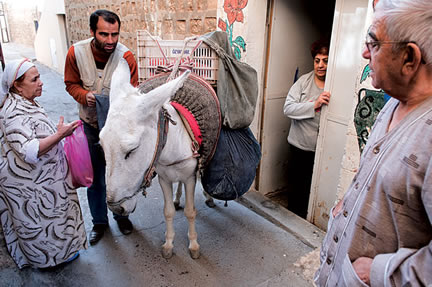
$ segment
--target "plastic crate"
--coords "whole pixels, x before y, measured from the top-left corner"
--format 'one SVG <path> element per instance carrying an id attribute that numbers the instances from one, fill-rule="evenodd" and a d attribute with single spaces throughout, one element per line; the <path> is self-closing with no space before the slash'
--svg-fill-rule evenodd
<path id="1" fill-rule="evenodd" d="M 184 40 L 163 40 L 158 37 L 154 37 L 149 36 L 148 32 L 144 30 L 137 30 L 137 37 L 138 58 L 139 80 L 140 83 L 156 75 L 156 71 L 158 66 L 166 67 L 170 65 L 174 65 L 176 61 L 181 54 L 184 44 Z M 188 56 L 190 58 L 193 64 L 192 72 L 204 79 L 210 84 L 216 84 L 217 80 L 218 62 L 217 54 L 204 43 L 201 43 L 194 51 L 194 49 L 199 42 L 198 40 L 192 40 L 187 45 L 183 55 L 182 62 L 185 62 Z M 164 57 L 161 52 L 161 48 L 167 59 L 167 61 Z M 192 50 L 194 55 L 191 56 Z"/>

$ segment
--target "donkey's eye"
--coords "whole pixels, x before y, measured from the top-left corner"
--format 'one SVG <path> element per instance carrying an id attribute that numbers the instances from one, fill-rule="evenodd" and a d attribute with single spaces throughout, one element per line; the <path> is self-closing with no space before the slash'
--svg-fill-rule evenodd
<path id="1" fill-rule="evenodd" d="M 132 152 L 133 151 L 129 151 L 125 156 L 125 160 L 129 157 Z"/>
<path id="2" fill-rule="evenodd" d="M 138 148 L 137 146 L 136 148 L 134 148 L 126 153 L 125 158 L 125 160 Z"/>

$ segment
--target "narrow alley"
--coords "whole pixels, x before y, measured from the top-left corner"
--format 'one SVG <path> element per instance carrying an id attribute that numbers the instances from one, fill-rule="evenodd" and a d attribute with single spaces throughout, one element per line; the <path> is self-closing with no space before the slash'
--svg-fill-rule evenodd
<path id="1" fill-rule="evenodd" d="M 323 231 L 253 191 L 248 192 L 241 200 L 228 202 L 228 207 L 224 206 L 225 202 L 216 201 L 216 207 L 212 209 L 205 206 L 201 183 L 197 184 L 195 201 L 198 214 L 196 222 L 199 242 L 201 247 L 201 257 L 196 260 L 191 259 L 187 247 L 187 221 L 180 210 L 176 213 L 175 220 L 176 235 L 173 258 L 166 260 L 161 255 L 161 246 L 164 241 L 165 224 L 163 214 L 163 196 L 156 178 L 154 180 L 146 198 L 140 195 L 137 209 L 130 217 L 135 229 L 133 233 L 125 237 L 120 231 L 110 215 L 110 229 L 99 243 L 80 253 L 80 258 L 68 264 L 51 270 L 25 269 L 19 271 L 7 252 L 3 236 L 0 231 L 0 286 L 212 286 L 312 286 L 311 281 L 317 262 L 305 256 L 318 247 L 323 237 Z M 57 122 L 60 115 L 65 116 L 65 121 L 69 122 L 78 118 L 76 104 L 64 89 L 62 75 L 35 61 L 44 84 L 42 97 L 38 100 L 48 113 L 53 121 Z M 6 62 L 15 58 L 26 57 L 34 60 L 34 52 L 26 47 L 7 42 L 3 47 Z M 87 232 L 91 230 L 91 218 L 88 208 L 85 189 L 79 189 L 79 196 Z M 311 257 L 316 258 L 316 252 Z"/>

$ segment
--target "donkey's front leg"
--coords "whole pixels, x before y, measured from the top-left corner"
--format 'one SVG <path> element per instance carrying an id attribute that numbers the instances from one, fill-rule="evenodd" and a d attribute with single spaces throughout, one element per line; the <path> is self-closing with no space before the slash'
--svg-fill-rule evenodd
<path id="1" fill-rule="evenodd" d="M 164 213 L 166 224 L 165 242 L 162 246 L 162 253 L 163 257 L 167 259 L 172 256 L 173 244 L 175 233 L 173 225 L 173 222 L 175 214 L 175 210 L 173 200 L 173 196 L 172 183 L 167 181 L 163 179 L 159 175 L 159 182 L 163 192 L 164 198 Z"/>
<path id="2" fill-rule="evenodd" d="M 174 202 L 175 210 L 179 210 L 182 209 L 180 205 L 180 201 L 182 193 L 182 187 L 183 183 L 182 182 L 178 182 L 177 189 L 176 194 L 175 192 L 175 197 Z"/>
<path id="3" fill-rule="evenodd" d="M 194 203 L 194 196 L 196 181 L 196 176 L 191 176 L 185 184 L 185 189 L 186 193 L 184 213 L 188 220 L 189 224 L 188 236 L 189 238 L 189 248 L 192 259 L 196 259 L 200 257 L 200 253 L 199 249 L 200 247 L 197 241 L 197 233 L 195 227 L 195 219 L 197 214 Z"/>

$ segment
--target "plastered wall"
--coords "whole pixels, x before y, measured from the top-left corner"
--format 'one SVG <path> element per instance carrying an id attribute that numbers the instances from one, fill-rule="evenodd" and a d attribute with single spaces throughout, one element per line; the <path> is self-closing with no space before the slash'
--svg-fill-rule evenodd
<path id="1" fill-rule="evenodd" d="M 33 1 L 29 0 L 21 0 L 19 1 L 8 1 L 3 3 L 7 20 L 7 26 L 10 39 L 8 41 L 33 47 L 34 42 L 36 33 L 34 21 L 38 19 L 37 6 Z"/>
<path id="2" fill-rule="evenodd" d="M 68 47 L 67 48 L 66 31 L 65 14 L 63 0 L 45 0 L 43 7 L 41 7 L 42 12 L 39 23 L 39 28 L 34 43 L 35 52 L 37 60 L 62 74 L 64 70 L 64 65 Z"/>

